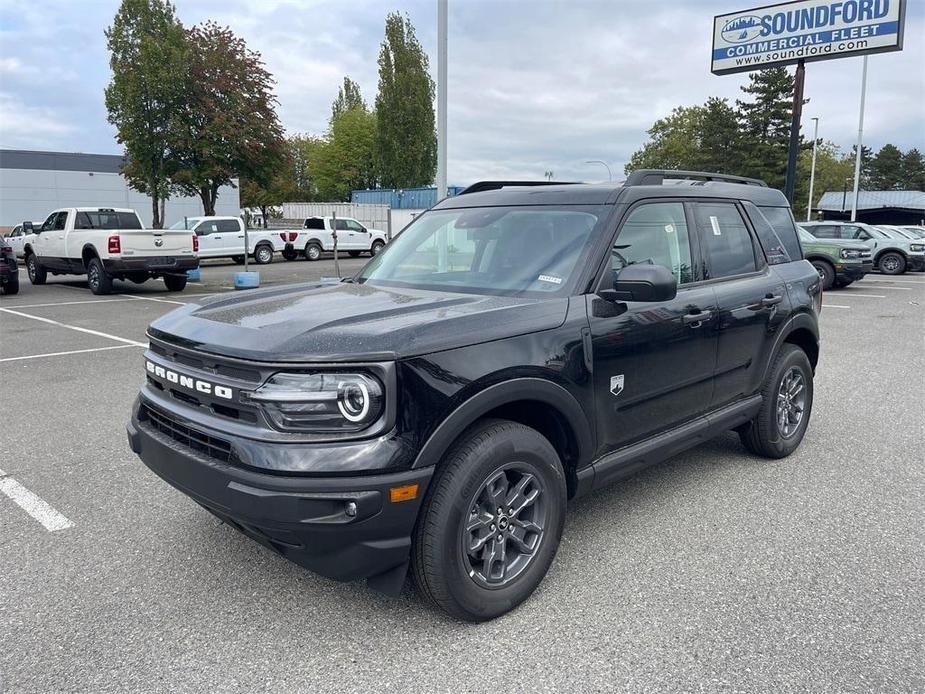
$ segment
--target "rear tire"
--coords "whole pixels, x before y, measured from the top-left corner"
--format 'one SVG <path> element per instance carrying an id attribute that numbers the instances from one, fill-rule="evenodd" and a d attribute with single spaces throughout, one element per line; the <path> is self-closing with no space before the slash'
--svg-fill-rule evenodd
<path id="1" fill-rule="evenodd" d="M 813 399 L 813 373 L 809 359 L 804 351 L 793 344 L 785 343 L 776 357 L 761 391 L 763 398 L 762 406 L 755 418 L 739 430 L 740 439 L 745 447 L 754 454 L 769 458 L 782 458 L 788 456 L 800 445 L 810 419 Z"/>
<path id="2" fill-rule="evenodd" d="M 17 276 L 15 279 L 12 279 L 2 286 L 2 293 L 5 295 L 14 295 L 18 294 L 19 290 L 19 280 Z"/>
<path id="3" fill-rule="evenodd" d="M 298 255 L 297 251 L 291 247 L 286 247 L 282 252 L 282 257 L 287 261 L 293 261 L 297 259 Z"/>
<path id="4" fill-rule="evenodd" d="M 233 262 L 239 265 L 245 264 L 244 263 L 246 258 L 242 255 L 234 255 L 236 256 L 232 256 L 232 258 Z"/>
<path id="5" fill-rule="evenodd" d="M 168 291 L 181 291 L 185 289 L 188 279 L 186 275 L 164 275 L 163 280 Z"/>
<path id="6" fill-rule="evenodd" d="M 106 273 L 100 260 L 94 257 L 89 262 L 87 266 L 87 279 L 90 290 L 95 295 L 109 295 L 112 291 L 112 277 Z"/>
<path id="7" fill-rule="evenodd" d="M 906 269 L 906 259 L 899 253 L 890 251 L 883 254 L 878 261 L 878 266 L 881 272 L 888 275 L 900 275 L 905 273 Z"/>
<path id="8" fill-rule="evenodd" d="M 313 243 L 309 243 L 306 247 L 305 252 L 306 259 L 310 261 L 316 261 L 321 258 L 322 248 L 317 244 Z"/>
<path id="9" fill-rule="evenodd" d="M 854 280 L 840 280 L 836 279 L 834 287 L 839 288 L 843 288 L 851 285 Z"/>
<path id="10" fill-rule="evenodd" d="M 266 265 L 271 263 L 273 259 L 273 249 L 268 245 L 264 244 L 256 247 L 254 254 L 255 262 L 259 265 Z"/>
<path id="11" fill-rule="evenodd" d="M 414 581 L 423 597 L 457 619 L 476 622 L 492 619 L 509 611 L 528 598 L 543 579 L 554 558 L 565 521 L 566 485 L 562 466 L 554 446 L 538 432 L 519 423 L 503 420 L 485 420 L 474 425 L 455 443 L 437 469 L 412 538 L 412 561 Z"/>
<path id="12" fill-rule="evenodd" d="M 811 261 L 819 276 L 823 286 L 823 291 L 828 291 L 833 287 L 835 279 L 835 272 L 832 265 L 825 261 L 818 260 Z"/>
<path id="13" fill-rule="evenodd" d="M 34 253 L 29 253 L 26 257 L 26 261 L 27 273 L 31 283 L 34 285 L 44 285 L 47 280 L 47 270 L 40 265 Z"/>
<path id="14" fill-rule="evenodd" d="M 349 250 L 348 253 L 350 257 L 355 258 L 359 257 L 361 253 L 360 251 L 353 250 Z"/>

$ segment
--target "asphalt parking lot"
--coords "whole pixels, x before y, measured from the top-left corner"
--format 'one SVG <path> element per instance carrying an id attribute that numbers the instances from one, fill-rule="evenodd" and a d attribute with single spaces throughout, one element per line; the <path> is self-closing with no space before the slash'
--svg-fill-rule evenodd
<path id="1" fill-rule="evenodd" d="M 0 691 L 490 691 L 504 694 L 531 691 L 924 691 L 925 682 L 925 273 L 868 277 L 849 288 L 826 293 L 821 321 L 823 339 L 812 420 L 802 447 L 787 460 L 767 461 L 748 456 L 731 433 L 571 505 L 560 551 L 546 580 L 531 600 L 507 616 L 483 625 L 458 624 L 420 604 L 409 587 L 397 600 L 381 596 L 358 584 L 339 584 L 308 573 L 230 529 L 148 471 L 128 448 L 123 427 L 143 376 L 140 359 L 148 323 L 183 302 L 230 289 L 234 264 L 209 264 L 184 293 L 167 293 L 159 280 L 140 285 L 119 283 L 112 297 L 94 297 L 79 278 L 53 278 L 46 287 L 31 287 L 23 270 L 20 295 L 0 299 L 0 591 Z M 264 286 L 333 275 L 333 262 L 277 262 L 259 268 Z M 358 269 L 367 259 L 341 261 L 343 275 Z M 31 503 L 31 515 L 8 497 L 12 494 Z"/>

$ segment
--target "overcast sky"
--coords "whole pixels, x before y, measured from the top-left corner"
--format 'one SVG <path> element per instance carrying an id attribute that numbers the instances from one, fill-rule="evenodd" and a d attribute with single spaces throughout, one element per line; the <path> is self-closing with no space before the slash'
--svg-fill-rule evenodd
<path id="1" fill-rule="evenodd" d="M 698 104 L 714 94 L 735 100 L 745 75 L 715 76 L 709 72 L 712 16 L 761 4 L 754 0 L 570 0 L 449 0 L 449 182 L 456 185 L 492 177 L 536 178 L 551 169 L 557 179 L 606 180 L 604 167 L 583 163 L 593 158 L 608 161 L 617 179 L 629 157 L 646 140 L 645 129 L 675 106 Z M 117 0 L 3 0 L 0 6 L 0 147 L 119 154 L 113 128 L 107 122 L 102 92 L 110 76 L 104 34 L 119 4 Z M 435 74 L 436 0 L 176 0 L 179 17 L 188 26 L 210 19 L 230 27 L 260 53 L 276 79 L 280 121 L 289 133 L 322 133 L 343 75 L 357 80 L 368 103 L 374 101 L 377 83 L 377 57 L 386 13 L 394 8 L 409 14 L 431 59 L 431 72 Z M 870 57 L 864 143 L 876 149 L 886 142 L 925 149 L 925 0 L 909 0 L 904 51 Z M 807 64 L 804 134 L 811 137 L 809 117 L 821 117 L 820 136 L 850 149 L 857 135 L 861 57 Z"/>

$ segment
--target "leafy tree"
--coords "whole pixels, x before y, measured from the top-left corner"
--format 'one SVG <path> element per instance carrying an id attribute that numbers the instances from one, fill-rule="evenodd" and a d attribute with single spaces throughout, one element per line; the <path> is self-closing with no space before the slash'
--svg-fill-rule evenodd
<path id="1" fill-rule="evenodd" d="M 916 148 L 912 148 L 903 155 L 900 168 L 901 172 L 901 189 L 910 190 L 925 191 L 925 158 L 921 152 Z"/>
<path id="2" fill-rule="evenodd" d="M 348 76 L 344 76 L 343 85 L 339 88 L 338 95 L 332 105 L 332 114 L 328 125 L 332 125 L 338 116 L 352 109 L 357 109 L 367 110 L 367 106 L 361 95 L 359 85 Z"/>
<path id="3" fill-rule="evenodd" d="M 286 160 L 287 166 L 282 167 L 268 182 L 261 184 L 250 179 L 244 178 L 240 180 L 240 198 L 241 206 L 247 208 L 258 208 L 261 213 L 264 227 L 266 227 L 268 219 L 272 218 L 275 207 L 287 201 L 288 194 L 291 187 L 290 180 L 288 176 L 291 170 L 291 164 Z"/>
<path id="4" fill-rule="evenodd" d="M 262 63 L 259 54 L 249 50 L 243 40 L 233 34 L 230 29 L 207 22 L 188 31 L 188 40 L 192 49 L 185 81 L 186 103 L 177 115 L 179 126 L 177 161 L 170 180 L 184 193 L 200 197 L 205 215 L 213 215 L 219 187 L 230 184 L 236 175 L 248 179 L 265 188 L 281 165 L 284 155 L 283 132 L 275 113 L 276 100 L 272 92 L 273 79 Z"/>
<path id="5" fill-rule="evenodd" d="M 698 136 L 699 152 L 696 158 L 694 170 L 732 174 L 739 174 L 742 166 L 742 140 L 737 121 L 737 114 L 724 98 L 710 97 L 702 108 Z"/>
<path id="6" fill-rule="evenodd" d="M 741 173 L 763 179 L 772 187 L 783 188 L 787 165 L 794 79 L 784 67 L 776 67 L 749 74 L 749 84 L 740 88 L 750 99 L 736 101 L 743 144 L 743 162 Z"/>
<path id="7" fill-rule="evenodd" d="M 820 141 L 817 147 L 815 177 L 812 203 L 814 208 L 825 192 L 843 192 L 847 181 L 850 189 L 854 163 L 850 155 L 844 155 L 836 144 L 828 141 Z M 795 216 L 801 220 L 806 218 L 806 208 L 812 164 L 812 148 L 808 147 L 801 150 L 797 170 L 798 174 L 796 182 L 793 208 Z"/>
<path id="8" fill-rule="evenodd" d="M 662 169 L 694 169 L 701 156 L 699 142 L 704 115 L 703 106 L 676 107 L 669 116 L 656 121 L 647 132 L 650 139 L 642 148 L 633 154 L 625 167 L 627 173 L 639 169 L 649 168 Z"/>
<path id="9" fill-rule="evenodd" d="M 902 166 L 903 154 L 901 150 L 888 142 L 871 158 L 869 166 L 870 178 L 869 185 L 872 190 L 887 190 L 902 189 Z"/>
<path id="10" fill-rule="evenodd" d="M 377 115 L 362 108 L 353 108 L 340 114 L 333 120 L 329 135 L 323 147 L 317 153 L 312 167 L 314 183 L 322 200 L 349 200 L 351 190 L 377 187 Z"/>
<path id="11" fill-rule="evenodd" d="M 109 121 L 117 130 L 117 141 L 124 145 L 128 161 L 123 173 L 133 188 L 148 195 L 152 202 L 152 226 L 160 229 L 163 224 L 163 204 L 170 194 L 169 171 L 172 154 L 171 142 L 174 117 L 184 98 L 183 76 L 188 59 L 188 53 L 183 26 L 175 15 L 174 6 L 167 0 L 123 0 L 111 26 L 105 32 L 110 58 L 111 80 L 104 92 Z"/>
<path id="12" fill-rule="evenodd" d="M 319 199 L 316 185 L 314 181 L 314 168 L 320 160 L 326 141 L 314 136 L 301 134 L 289 137 L 286 142 L 289 184 L 287 187 L 286 198 L 291 201 L 307 202 Z"/>
<path id="13" fill-rule="evenodd" d="M 870 167 L 873 155 L 871 148 L 862 144 L 861 157 L 861 161 L 859 175 L 859 189 L 871 189 L 871 171 Z M 852 179 L 856 157 L 857 145 L 852 145 L 849 156 L 852 167 Z"/>
<path id="14" fill-rule="evenodd" d="M 436 172 L 436 137 L 434 111 L 434 84 L 428 72 L 428 58 L 417 38 L 410 19 L 392 12 L 386 17 L 385 38 L 381 45 L 379 59 L 379 91 L 376 98 L 377 136 L 383 186 L 400 188 L 427 185 L 433 182 Z"/>

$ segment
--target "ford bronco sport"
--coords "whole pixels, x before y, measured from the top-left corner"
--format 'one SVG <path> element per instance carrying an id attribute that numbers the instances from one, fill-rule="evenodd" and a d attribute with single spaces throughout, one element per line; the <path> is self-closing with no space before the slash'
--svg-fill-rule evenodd
<path id="1" fill-rule="evenodd" d="M 500 616 L 528 598 L 550 568 L 564 528 L 566 502 L 734 428 L 751 454 L 784 458 L 799 446 L 810 419 L 822 292 L 818 273 L 803 257 L 785 196 L 759 181 L 710 173 L 634 171 L 623 185 L 479 183 L 421 215 L 353 277 L 335 285 L 296 285 L 210 300 L 171 312 L 150 325 L 145 381 L 128 425 L 129 444 L 149 468 L 230 525 L 285 557 L 324 576 L 340 580 L 367 579 L 370 586 L 394 595 L 410 570 L 422 596 L 457 618 L 478 621 Z"/>

